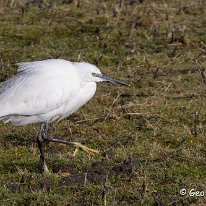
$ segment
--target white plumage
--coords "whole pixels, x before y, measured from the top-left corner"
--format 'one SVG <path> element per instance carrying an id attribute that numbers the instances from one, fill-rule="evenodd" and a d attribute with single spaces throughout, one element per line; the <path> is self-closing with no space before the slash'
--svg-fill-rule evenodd
<path id="1" fill-rule="evenodd" d="M 56 139 L 48 136 L 48 124 L 53 121 L 62 119 L 68 116 L 77 110 L 94 96 L 96 89 L 96 82 L 105 81 L 126 85 L 128 85 L 118 80 L 113 79 L 101 73 L 97 67 L 91 64 L 84 62 L 73 62 L 57 59 L 49 59 L 49 60 L 29 62 L 18 63 L 17 75 L 6 81 L 0 84 L 0 120 L 3 120 L 5 123 L 10 122 L 16 125 L 24 125 L 32 123 L 42 123 L 40 131 L 37 137 L 37 142 L 40 152 L 40 161 L 44 172 L 48 172 L 43 147 L 43 143 L 46 141 L 73 145 L 78 148 L 82 148 L 86 152 L 98 153 L 98 151 L 89 148 L 77 142 L 72 142 Z"/>
<path id="2" fill-rule="evenodd" d="M 17 75 L 0 85 L 0 119 L 6 122 L 11 122 L 16 125 L 23 125 L 31 123 L 44 122 L 50 122 L 59 119 L 61 119 L 71 114 L 77 110 L 89 100 L 90 100 L 95 93 L 96 89 L 96 82 L 101 80 L 98 78 L 94 79 L 91 73 L 96 73 L 101 74 L 98 68 L 85 62 L 78 63 L 55 59 L 49 59 L 51 60 L 38 61 L 27 63 L 18 63 L 17 66 L 19 66 L 18 73 Z"/>

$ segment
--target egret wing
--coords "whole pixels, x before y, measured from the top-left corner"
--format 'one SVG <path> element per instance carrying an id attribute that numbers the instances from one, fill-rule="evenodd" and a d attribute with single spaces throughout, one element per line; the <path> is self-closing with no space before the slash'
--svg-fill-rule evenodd
<path id="1" fill-rule="evenodd" d="M 20 69 L 20 73 L 0 85 L 0 116 L 11 115 L 33 115 L 44 114 L 48 112 L 58 108 L 74 97 L 80 88 L 80 85 L 78 81 L 78 77 L 75 72 L 71 64 L 67 65 L 64 67 L 57 68 L 54 62 L 50 62 L 47 64 L 23 63 L 20 65 L 26 65 L 24 69 Z"/>

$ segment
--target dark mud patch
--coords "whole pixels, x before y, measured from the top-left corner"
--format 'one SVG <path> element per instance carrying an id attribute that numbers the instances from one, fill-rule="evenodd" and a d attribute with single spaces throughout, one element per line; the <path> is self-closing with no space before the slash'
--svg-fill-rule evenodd
<path id="1" fill-rule="evenodd" d="M 81 172 L 75 169 L 70 167 L 70 166 L 62 164 L 58 164 L 54 166 L 53 167 L 53 173 L 58 173 L 63 176 L 59 182 L 59 186 L 65 186 L 73 184 L 82 185 L 84 184 L 85 180 L 85 175 Z"/>
<path id="2" fill-rule="evenodd" d="M 96 184 L 99 184 L 103 182 L 105 178 L 105 176 L 106 176 L 110 173 L 110 169 L 108 165 L 103 162 L 97 162 L 93 163 L 89 169 L 85 170 L 85 171 L 87 174 L 87 178 L 88 182 Z"/>
<path id="3" fill-rule="evenodd" d="M 116 166 L 112 168 L 113 175 L 115 175 L 120 178 L 127 178 L 131 179 L 134 174 L 134 172 L 138 162 L 133 160 L 130 158 L 128 159 L 127 159 L 120 163 Z"/>

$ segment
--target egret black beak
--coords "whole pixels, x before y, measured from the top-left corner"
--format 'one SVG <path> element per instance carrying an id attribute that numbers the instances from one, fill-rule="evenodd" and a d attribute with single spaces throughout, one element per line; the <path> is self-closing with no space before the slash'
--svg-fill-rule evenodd
<path id="1" fill-rule="evenodd" d="M 101 77 L 99 77 L 105 81 L 113 83 L 122 85 L 126 86 L 130 86 L 130 85 L 123 82 L 119 80 L 114 79 L 104 74 L 101 74 Z"/>

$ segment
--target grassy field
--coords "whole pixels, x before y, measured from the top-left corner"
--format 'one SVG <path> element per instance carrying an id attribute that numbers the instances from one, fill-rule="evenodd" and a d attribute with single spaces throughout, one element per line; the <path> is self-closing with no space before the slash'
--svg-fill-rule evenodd
<path id="1" fill-rule="evenodd" d="M 100 150 L 100 155 L 87 155 L 81 151 L 73 158 L 74 148 L 63 145 L 50 144 L 46 146 L 48 164 L 52 174 L 45 176 L 40 173 L 39 162 L 39 152 L 36 146 L 36 137 L 40 125 L 30 125 L 23 127 L 17 127 L 0 122 L 0 205 L 32 205 L 72 206 L 85 205 L 124 206 L 151 205 L 155 206 L 164 205 L 206 205 L 206 71 L 206 4 L 204 0 L 190 0 L 186 1 L 176 0 L 122 0 L 116 1 L 92 0 L 56 1 L 36 0 L 30 1 L 0 0 L 0 81 L 4 81 L 16 73 L 15 62 L 38 60 L 53 58 L 61 58 L 74 61 L 86 61 L 98 65 L 103 72 L 131 84 L 129 88 L 103 83 L 99 84 L 96 96 L 85 106 L 72 116 L 58 123 L 50 125 L 50 133 L 59 138 L 81 142 L 90 147 Z M 186 195 L 180 195 L 180 189 L 186 188 Z"/>

